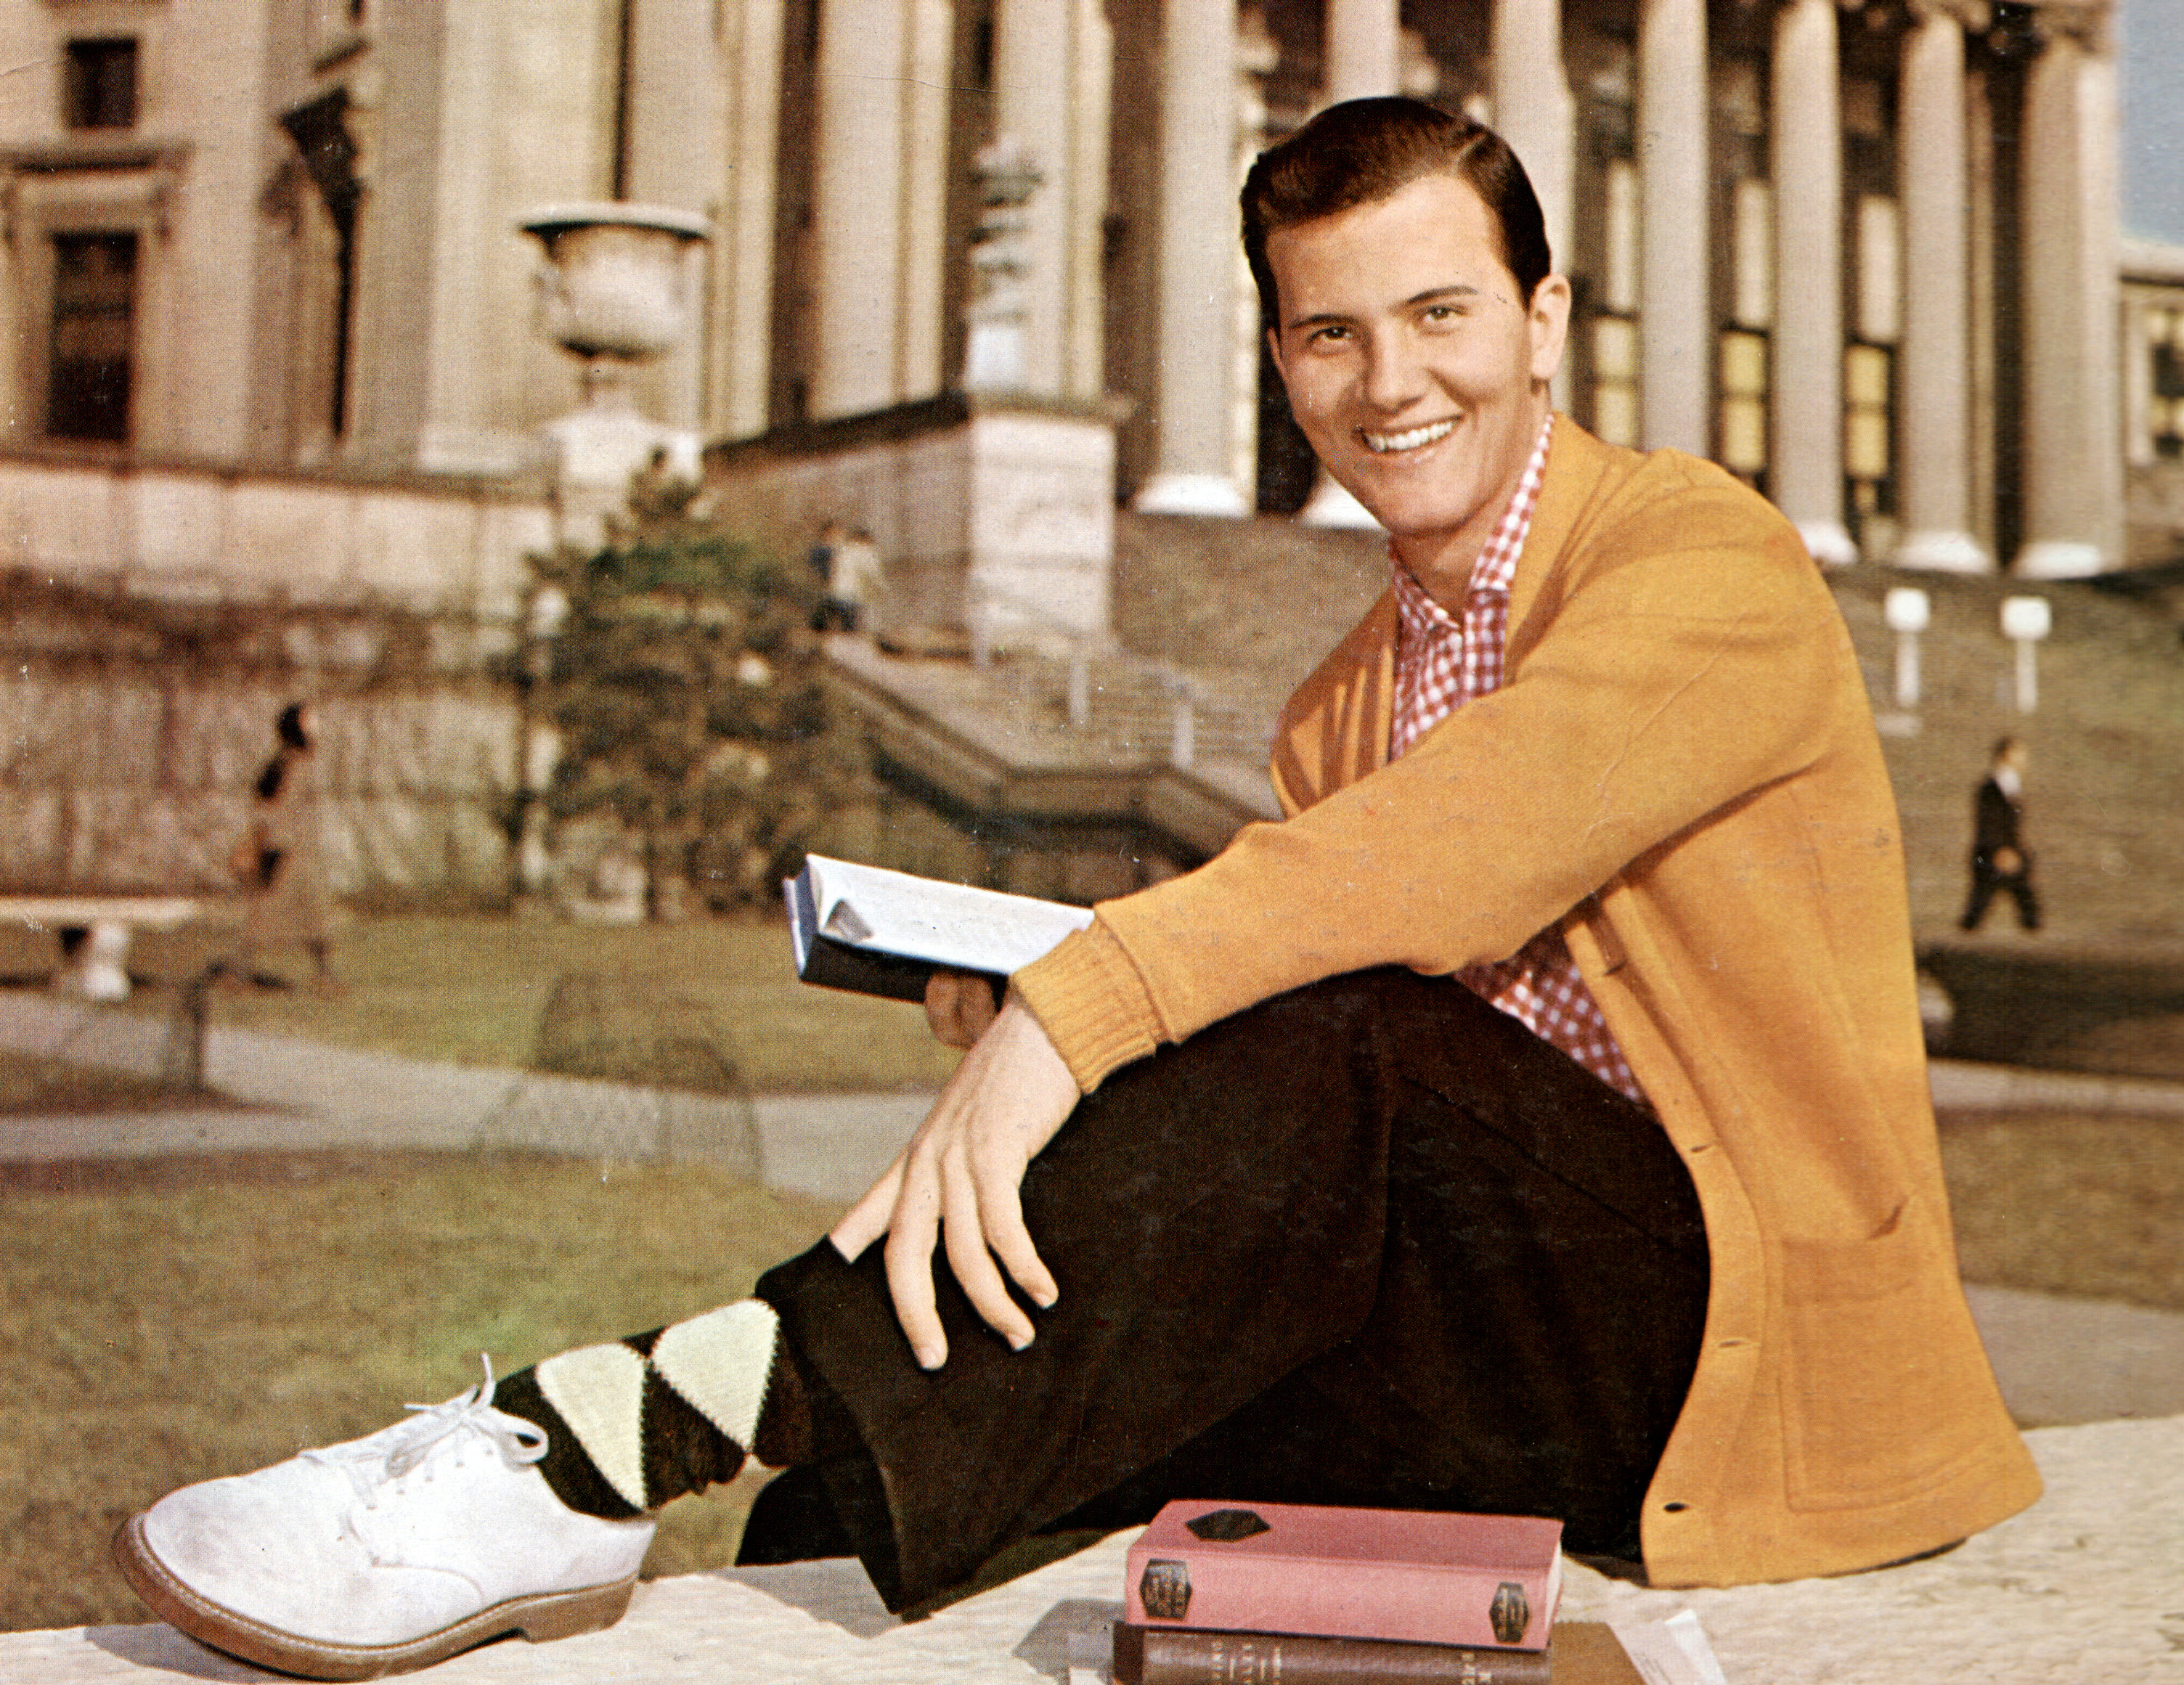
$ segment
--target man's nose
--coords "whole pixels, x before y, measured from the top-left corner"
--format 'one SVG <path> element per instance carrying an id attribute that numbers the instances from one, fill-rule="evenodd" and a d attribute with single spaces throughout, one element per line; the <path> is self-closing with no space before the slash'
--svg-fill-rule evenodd
<path id="1" fill-rule="evenodd" d="M 1372 408 L 1390 414 L 1398 412 L 1424 395 L 1427 383 L 1424 363 L 1407 334 L 1385 330 L 1368 337 L 1362 396 Z"/>

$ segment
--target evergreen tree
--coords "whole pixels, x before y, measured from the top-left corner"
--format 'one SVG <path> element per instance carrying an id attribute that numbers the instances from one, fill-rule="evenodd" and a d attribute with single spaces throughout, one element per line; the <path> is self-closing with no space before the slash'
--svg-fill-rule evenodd
<path id="1" fill-rule="evenodd" d="M 591 553 L 569 549 L 531 559 L 539 590 L 560 592 L 567 610 L 527 675 L 533 714 L 560 733 L 561 757 L 544 802 L 556 820 L 610 811 L 643 842 L 652 915 L 665 910 L 664 886 L 680 879 L 714 909 L 771 901 L 827 815 L 855 793 L 863 767 L 854 737 L 833 721 L 820 680 L 820 641 L 810 628 L 817 582 L 706 518 L 694 507 L 695 486 L 638 476 L 627 518 L 615 522 L 605 546 Z"/>

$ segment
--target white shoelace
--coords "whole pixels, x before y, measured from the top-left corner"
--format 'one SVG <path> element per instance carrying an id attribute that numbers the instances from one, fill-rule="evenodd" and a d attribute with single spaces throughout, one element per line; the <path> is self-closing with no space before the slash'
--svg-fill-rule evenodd
<path id="1" fill-rule="evenodd" d="M 436 1405 L 406 1404 L 415 1415 L 366 1439 L 339 1446 L 304 1450 L 300 1458 L 343 1471 L 365 1508 L 376 1508 L 379 1489 L 422 1468 L 429 1480 L 428 1460 L 439 1450 L 454 1449 L 460 1463 L 460 1452 L 479 1438 L 491 1442 L 511 1471 L 539 1461 L 548 1451 L 549 1436 L 534 1423 L 491 1408 L 497 1384 L 488 1357 L 484 1358 L 485 1381 L 454 1399 Z"/>

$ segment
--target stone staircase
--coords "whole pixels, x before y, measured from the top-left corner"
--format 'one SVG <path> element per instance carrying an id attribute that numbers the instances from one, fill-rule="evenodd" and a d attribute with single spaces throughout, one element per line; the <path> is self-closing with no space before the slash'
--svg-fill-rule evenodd
<path id="1" fill-rule="evenodd" d="M 2014 732 L 2031 745 L 2026 818 L 2054 936 L 2064 943 L 2184 944 L 2184 647 L 2170 620 L 2118 594 L 2084 584 L 1930 575 L 1862 565 L 1829 575 L 1867 676 L 1904 825 L 1914 920 L 1923 940 L 1946 940 L 1962 907 L 1973 789 L 1984 775 L 1994 738 Z M 1114 609 L 1118 639 L 1134 653 L 1174 664 L 1264 733 L 1288 692 L 1374 598 L 1385 582 L 1384 540 L 1377 534 L 1314 531 L 1281 519 L 1225 522 L 1120 515 Z M 1885 592 L 1902 584 L 1927 591 L 1933 621 L 1922 642 L 1923 702 L 1908 715 L 1894 706 L 1895 636 L 1882 620 Z M 2014 649 L 1997 630 L 2001 599 L 2025 592 L 2049 599 L 2055 628 L 2039 652 L 2039 709 L 2028 715 L 2015 711 Z"/>
<path id="2" fill-rule="evenodd" d="M 2026 778 L 2026 826 L 2052 934 L 2062 943 L 2184 945 L 2184 652 L 2173 622 L 2091 584 L 1913 574 L 1864 566 L 1830 576 L 1875 698 L 1905 830 L 1915 921 L 1923 939 L 1947 939 L 1963 902 L 1972 791 L 1984 774 L 1994 738 L 2008 732 L 2025 738 L 2033 755 Z M 1895 638 L 1882 621 L 1885 592 L 1897 585 L 1917 586 L 1932 598 L 1932 625 L 1921 641 L 1925 698 L 1914 715 L 1898 715 L 1892 704 Z M 2038 709 L 2020 715 L 2014 696 L 2014 653 L 1997 629 L 2001 600 L 2015 593 L 2042 596 L 2051 603 L 2054 631 L 2038 648 Z M 1991 912 L 1989 929 L 2006 921 Z"/>
<path id="3" fill-rule="evenodd" d="M 1861 565 L 1829 574 L 1873 698 L 1903 820 L 1914 931 L 1930 970 L 1978 1004 L 1953 1052 L 2006 1058 L 2026 1027 L 2014 1003 L 2073 1004 L 2036 1037 L 2042 1061 L 2150 1076 L 2184 1073 L 2184 645 L 2158 599 L 2088 584 L 1935 575 Z M 896 762 L 1017 852 L 1069 847 L 1069 831 L 1104 823 L 1115 838 L 1149 835 L 1182 866 L 1216 851 L 1240 825 L 1273 811 L 1263 769 L 1273 722 L 1285 698 L 1385 587 L 1387 560 L 1379 533 L 1307 530 L 1284 518 L 1234 521 L 1118 514 L 1111 648 L 1084 653 L 1077 719 L 1071 718 L 1072 663 L 1058 655 L 1007 654 L 979 669 L 961 661 L 894 661 L 864 646 L 844 647 L 837 665 Z M 1971 938 L 1954 928 L 1965 887 L 1972 792 L 2001 734 L 2028 740 L 2027 820 L 2049 926 L 2036 942 L 2020 937 L 2003 907 Z M 1896 586 L 1917 586 L 1931 598 L 1931 623 L 1921 642 L 1922 697 L 1914 709 L 1897 707 L 1895 635 L 1884 624 L 1884 597 Z M 2017 711 L 2014 650 L 1998 629 L 2002 600 L 2017 593 L 2046 598 L 2054 628 L 2038 651 L 2038 709 Z M 1134 887 L 1125 876 L 1077 873 L 1006 886 L 1085 899 Z M 1191 765 L 1175 765 L 1177 697 L 1191 697 Z M 2120 1043 L 2103 1027 L 2138 1020 Z M 1110 839 L 1092 852 L 1137 848 Z"/>

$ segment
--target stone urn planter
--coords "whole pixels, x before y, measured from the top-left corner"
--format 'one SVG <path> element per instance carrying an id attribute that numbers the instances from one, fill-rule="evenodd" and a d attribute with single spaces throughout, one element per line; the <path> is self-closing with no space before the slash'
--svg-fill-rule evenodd
<path id="1" fill-rule="evenodd" d="M 633 370 L 677 346 L 692 329 L 699 306 L 690 247 L 710 236 L 706 218 L 677 208 L 621 202 L 593 202 L 544 206 L 519 220 L 519 229 L 539 242 L 543 260 L 537 277 L 536 320 L 539 332 L 582 361 L 583 404 L 549 425 L 568 509 L 588 529 L 600 498 L 618 503 L 632 474 L 656 462 L 677 474 L 695 475 L 698 437 L 639 414 L 630 387 Z"/>
<path id="2" fill-rule="evenodd" d="M 686 255 L 691 245 L 710 237 L 710 226 L 704 217 L 674 208 L 619 202 L 597 202 L 546 206 L 522 218 L 518 226 L 541 242 L 544 259 L 538 293 L 538 326 L 543 334 L 588 363 L 588 371 L 621 372 L 672 348 L 688 332 L 694 310 L 694 286 Z"/>

